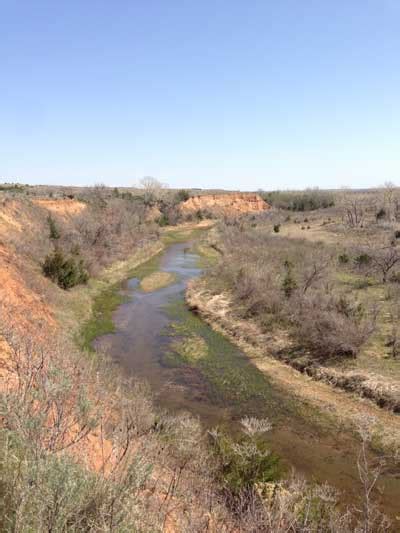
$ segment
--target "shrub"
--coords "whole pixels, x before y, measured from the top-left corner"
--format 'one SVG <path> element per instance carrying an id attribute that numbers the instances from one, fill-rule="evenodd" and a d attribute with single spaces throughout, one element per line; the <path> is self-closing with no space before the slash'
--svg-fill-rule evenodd
<path id="1" fill-rule="evenodd" d="M 332 194 L 317 190 L 308 190 L 306 191 L 294 192 L 275 191 L 263 194 L 264 199 L 270 204 L 276 207 L 293 211 L 309 211 L 334 206 L 334 199 Z"/>
<path id="2" fill-rule="evenodd" d="M 305 299 L 302 303 L 300 310 L 294 310 L 292 319 L 295 325 L 298 339 L 301 339 L 302 346 L 308 348 L 317 358 L 326 359 L 333 356 L 350 357 L 356 357 L 360 348 L 372 333 L 375 327 L 375 316 L 368 318 L 363 318 L 363 308 L 356 303 L 341 297 L 337 299 L 317 293 L 310 298 Z"/>
<path id="3" fill-rule="evenodd" d="M 395 237 L 395 239 L 400 239 L 400 230 L 396 230 L 394 235 Z"/>
<path id="4" fill-rule="evenodd" d="M 63 254 L 60 250 L 55 250 L 54 252 L 46 257 L 42 266 L 43 274 L 64 289 L 68 289 L 74 286 L 88 281 L 88 273 L 84 267 L 83 260 L 76 257 L 72 257 L 65 258 Z"/>
<path id="5" fill-rule="evenodd" d="M 158 220 L 158 224 L 160 227 L 164 227 L 168 225 L 169 225 L 169 221 L 168 216 L 164 213 L 162 213 L 162 214 Z"/>
<path id="6" fill-rule="evenodd" d="M 373 281 L 371 278 L 367 277 L 360 277 L 362 278 L 355 279 L 353 283 L 353 287 L 358 290 L 361 290 L 369 287 L 373 285 Z"/>
<path id="7" fill-rule="evenodd" d="M 211 431 L 212 445 L 219 467 L 219 482 L 230 495 L 237 495 L 250 490 L 257 484 L 275 481 L 279 478 L 280 471 L 279 460 L 277 456 L 270 452 L 265 441 L 261 435 L 270 430 L 271 426 L 267 420 L 251 418 L 246 417 L 241 421 L 245 435 L 235 441 L 229 436 L 216 430 Z"/>
<path id="8" fill-rule="evenodd" d="M 281 224 L 277 223 L 279 224 L 274 224 L 273 230 L 275 233 L 279 233 L 280 231 Z"/>
<path id="9" fill-rule="evenodd" d="M 58 240 L 60 237 L 61 236 L 56 224 L 54 220 L 50 214 L 47 219 L 47 220 L 49 227 L 49 238 L 53 240 Z"/>
<path id="10" fill-rule="evenodd" d="M 182 189 L 178 191 L 175 196 L 175 199 L 177 203 L 183 202 L 189 199 L 190 197 L 190 195 L 188 191 L 184 189 Z"/>
<path id="11" fill-rule="evenodd" d="M 75 463 L 67 456 L 44 455 L 38 459 L 35 458 L 27 443 L 17 442 L 15 434 L 9 434 L 7 444 L 7 459 L 7 463 L 1 465 L 2 469 L 1 481 L 5 507 L 2 513 L 4 531 L 103 531 L 107 524 L 112 531 L 112 505 L 116 506 L 115 521 L 120 527 L 135 529 L 135 520 L 123 508 L 125 498 L 115 498 L 118 488 L 118 482 L 100 480 L 97 476 Z M 20 523 L 23 515 L 23 524 Z"/>
<path id="12" fill-rule="evenodd" d="M 380 208 L 378 212 L 377 211 L 376 216 L 375 214 L 376 220 L 380 220 L 384 218 L 385 218 L 386 214 L 386 210 L 384 208 Z"/>
<path id="13" fill-rule="evenodd" d="M 284 264 L 285 270 L 285 275 L 282 282 L 282 289 L 286 297 L 286 298 L 290 298 L 293 293 L 297 287 L 297 284 L 292 271 L 292 266 L 290 262 L 286 260 Z"/>
<path id="14" fill-rule="evenodd" d="M 355 255 L 354 262 L 355 264 L 360 267 L 369 265 L 370 264 L 372 259 L 370 255 L 366 253 L 363 252 L 356 256 Z"/>
<path id="15" fill-rule="evenodd" d="M 350 259 L 347 253 L 344 252 L 338 256 L 338 262 L 341 264 L 348 264 Z"/>

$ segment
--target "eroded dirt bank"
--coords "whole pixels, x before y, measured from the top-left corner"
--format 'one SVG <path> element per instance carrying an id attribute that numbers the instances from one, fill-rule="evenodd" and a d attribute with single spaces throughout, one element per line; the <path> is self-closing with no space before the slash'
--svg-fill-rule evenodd
<path id="1" fill-rule="evenodd" d="M 225 194 L 207 194 L 191 197 L 180 205 L 180 209 L 182 213 L 194 213 L 198 211 L 206 211 L 215 215 L 220 215 L 236 216 L 251 213 L 258 213 L 269 210 L 270 206 L 264 201 L 260 195 L 252 193 L 227 193 Z"/>
<path id="2" fill-rule="evenodd" d="M 258 368 L 263 372 L 279 387 L 301 400 L 305 400 L 321 410 L 334 416 L 338 422 L 351 428 L 355 428 L 361 416 L 370 418 L 378 447 L 390 449 L 397 448 L 400 442 L 400 419 L 396 414 L 380 408 L 368 399 L 363 399 L 333 387 L 332 385 L 340 386 L 340 382 L 333 382 L 321 372 L 315 371 L 313 378 L 289 366 L 284 362 L 273 357 L 274 352 L 279 351 L 287 346 L 288 341 L 284 335 L 277 336 L 263 334 L 255 323 L 250 320 L 241 320 L 235 317 L 231 300 L 228 294 L 214 294 L 209 290 L 205 279 L 197 279 L 190 282 L 186 291 L 186 300 L 191 310 L 198 314 L 214 329 L 222 333 L 243 350 Z M 321 381 L 328 381 L 330 384 Z"/>

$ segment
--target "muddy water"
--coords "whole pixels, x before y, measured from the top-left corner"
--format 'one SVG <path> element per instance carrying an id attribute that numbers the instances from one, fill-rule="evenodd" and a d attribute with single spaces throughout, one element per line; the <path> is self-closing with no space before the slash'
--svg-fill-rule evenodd
<path id="1" fill-rule="evenodd" d="M 98 338 L 94 344 L 96 348 L 107 352 L 130 374 L 146 380 L 150 385 L 159 404 L 170 411 L 186 410 L 199 417 L 206 427 L 220 425 L 237 432 L 239 419 L 246 414 L 262 417 L 266 416 L 273 422 L 273 429 L 266 437 L 272 449 L 280 455 L 288 471 L 293 468 L 311 480 L 328 483 L 343 491 L 345 501 L 354 502 L 361 492 L 356 469 L 358 443 L 354 437 L 331 426 L 327 419 L 308 405 L 300 405 L 272 386 L 267 377 L 260 373 L 240 351 L 222 336 L 212 331 L 206 324 L 186 310 L 183 304 L 185 286 L 190 279 L 200 275 L 201 271 L 197 266 L 198 256 L 190 250 L 190 243 L 180 243 L 169 246 L 160 259 L 160 270 L 175 274 L 175 282 L 169 286 L 149 293 L 142 292 L 138 286 L 140 282 L 134 278 L 126 281 L 121 289 L 128 300 L 114 312 L 115 333 Z M 174 338 L 169 335 L 172 326 L 177 323 L 184 323 L 206 342 L 214 357 L 212 369 L 188 364 L 173 366 L 166 364 L 165 355 L 169 350 Z M 400 489 L 400 479 L 389 475 L 382 479 L 379 487 L 381 507 L 392 517 L 399 513 Z M 243 397 L 239 394 L 243 387 Z"/>

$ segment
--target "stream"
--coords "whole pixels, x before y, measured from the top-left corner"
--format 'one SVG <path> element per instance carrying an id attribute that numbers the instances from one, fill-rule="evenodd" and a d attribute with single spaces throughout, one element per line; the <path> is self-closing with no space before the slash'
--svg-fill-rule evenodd
<path id="1" fill-rule="evenodd" d="M 113 317 L 115 332 L 97 338 L 93 344 L 95 349 L 109 354 L 127 374 L 147 380 L 155 396 L 156 403 L 171 412 L 188 411 L 199 418 L 206 428 L 221 426 L 233 433 L 239 431 L 240 419 L 247 415 L 268 418 L 274 427 L 265 437 L 271 449 L 280 456 L 285 470 L 289 473 L 293 469 L 311 481 L 326 482 L 343 492 L 343 501 L 348 503 L 357 501 L 361 489 L 356 464 L 359 447 L 356 437 L 330 423 L 329 419 L 311 406 L 300 404 L 272 385 L 267 376 L 260 372 L 240 350 L 187 309 L 184 303 L 184 290 L 189 280 L 200 275 L 199 255 L 193 251 L 192 242 L 170 244 L 160 257 L 158 270 L 174 274 L 176 280 L 166 287 L 150 292 L 141 291 L 138 278 L 126 279 L 121 289 L 126 301 L 115 310 Z M 380 506 L 389 516 L 394 517 L 399 513 L 400 480 L 393 474 L 381 478 L 378 489 Z M 175 346 L 187 338 L 194 339 L 204 356 L 191 363 L 188 359 L 176 356 Z"/>

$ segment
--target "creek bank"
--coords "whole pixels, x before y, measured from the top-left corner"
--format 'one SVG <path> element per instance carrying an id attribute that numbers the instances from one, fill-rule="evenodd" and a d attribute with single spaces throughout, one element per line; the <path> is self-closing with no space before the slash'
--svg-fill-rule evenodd
<path id="1" fill-rule="evenodd" d="M 379 401 L 383 394 L 377 386 L 363 392 L 359 390 L 363 384 L 367 388 L 370 383 L 362 381 L 355 375 L 341 376 L 339 371 L 314 365 L 297 365 L 288 357 L 282 357 L 290 343 L 289 334 L 279 331 L 279 335 L 265 334 L 254 321 L 237 318 L 234 312 L 232 299 L 227 293 L 215 294 L 209 289 L 205 277 L 189 282 L 185 295 L 187 305 L 215 330 L 220 332 L 241 348 L 257 367 L 275 382 L 277 386 L 298 398 L 306 400 L 324 411 L 334 415 L 340 422 L 354 429 L 360 416 L 367 416 L 374 421 L 374 432 L 377 448 L 392 449 L 398 447 L 400 440 L 400 418 L 390 410 L 380 409 L 378 405 L 397 409 L 397 399 L 391 403 Z M 355 393 L 356 397 L 347 391 Z M 369 401 L 370 397 L 375 403 Z"/>

